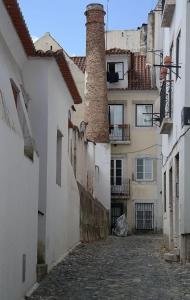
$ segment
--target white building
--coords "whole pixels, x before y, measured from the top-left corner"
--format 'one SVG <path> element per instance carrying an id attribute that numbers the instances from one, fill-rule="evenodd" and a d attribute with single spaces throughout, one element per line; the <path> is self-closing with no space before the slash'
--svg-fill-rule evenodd
<path id="1" fill-rule="evenodd" d="M 1 167 L 0 174 L 0 245 L 0 300 L 20 300 L 33 285 L 36 281 L 36 268 L 37 258 L 36 254 L 37 244 L 37 225 L 38 203 L 39 158 L 36 150 L 35 143 L 30 124 L 28 113 L 28 108 L 33 100 L 27 96 L 28 91 L 23 80 L 22 71 L 23 65 L 27 63 L 28 55 L 32 54 L 34 48 L 31 40 L 17 6 L 15 1 L 10 2 L 1 0 L 0 3 L 0 112 L 0 136 L 1 140 L 0 155 L 0 163 Z"/>
<path id="2" fill-rule="evenodd" d="M 162 70 L 163 80 L 161 90 L 161 108 L 160 112 L 161 124 L 162 144 L 163 166 L 162 170 L 163 174 L 163 186 L 164 232 L 166 244 L 170 250 L 175 250 L 175 254 L 179 255 L 182 262 L 189 261 L 190 257 L 189 253 L 190 247 L 190 203 L 189 199 L 190 195 L 190 187 L 189 183 L 190 173 L 190 162 L 189 155 L 190 143 L 189 122 L 190 116 L 189 112 L 190 108 L 190 87 L 189 83 L 190 69 L 190 2 L 186 0 L 167 0 L 162 2 L 163 6 L 162 25 L 163 29 L 163 47 L 164 63 L 167 68 Z M 166 56 L 170 57 L 169 67 Z M 165 70 L 167 71 L 167 76 L 163 76 Z"/>
<path id="3" fill-rule="evenodd" d="M 69 112 L 73 104 L 80 103 L 80 96 L 74 82 L 62 50 L 56 52 L 48 51 L 47 52 L 39 51 L 25 66 L 23 71 L 25 84 L 29 94 L 33 100 L 30 107 L 30 113 L 33 130 L 40 157 L 39 205 L 38 248 L 38 262 L 47 264 L 48 270 L 60 260 L 67 252 L 70 249 L 78 243 L 80 239 L 79 221 L 80 209 L 79 193 L 72 166 L 69 159 L 68 152 L 69 141 L 68 132 L 68 124 Z"/>

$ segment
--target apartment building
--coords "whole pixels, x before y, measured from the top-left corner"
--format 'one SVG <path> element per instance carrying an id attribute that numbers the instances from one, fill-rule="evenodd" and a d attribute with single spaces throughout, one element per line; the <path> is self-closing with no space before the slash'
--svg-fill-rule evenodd
<path id="1" fill-rule="evenodd" d="M 175 259 L 180 258 L 184 262 L 189 261 L 190 237 L 190 222 L 189 217 L 190 209 L 189 194 L 190 196 L 189 175 L 190 170 L 189 153 L 190 142 L 189 127 L 189 120 L 190 94 L 189 79 L 190 61 L 189 57 L 190 53 L 190 2 L 186 0 L 167 0 L 162 2 L 162 14 L 161 27 L 163 42 L 163 64 L 161 68 L 160 114 L 160 132 L 162 135 L 162 155 L 163 157 L 162 176 L 163 215 L 164 213 L 163 227 L 166 245 L 176 255 Z"/>
<path id="2" fill-rule="evenodd" d="M 133 34 L 129 31 L 116 31 L 108 32 L 106 38 L 107 46 L 111 44 L 112 48 L 105 50 L 106 58 L 105 69 L 107 73 L 108 117 L 109 117 L 109 141 L 111 146 L 110 177 L 111 201 L 111 227 L 113 228 L 116 220 L 121 214 L 126 213 L 130 232 L 149 230 L 154 231 L 162 231 L 162 225 L 161 182 L 161 145 L 159 133 L 159 127 L 154 121 L 154 113 L 157 108 L 158 90 L 155 84 L 155 76 L 154 71 L 147 62 L 148 58 L 152 64 L 153 55 L 148 53 L 146 49 L 153 49 L 153 43 L 154 13 L 150 13 L 148 19 L 148 24 L 145 24 Z M 72 59 L 82 72 L 85 72 L 86 66 L 86 57 L 73 57 Z M 122 49 L 118 47 L 124 45 Z M 144 38 L 140 32 L 144 34 Z"/>
<path id="3" fill-rule="evenodd" d="M 161 164 L 161 148 L 159 134 L 159 128 L 154 124 L 153 113 L 155 110 L 155 105 L 158 94 L 158 90 L 152 86 L 151 77 L 151 70 L 149 66 L 146 66 L 146 54 L 132 53 L 129 51 L 118 49 L 109 49 L 106 58 L 107 63 L 108 79 L 108 91 L 109 109 L 110 131 L 111 155 L 111 204 L 112 210 L 111 214 L 112 222 L 112 226 L 114 226 L 116 218 L 123 213 L 127 214 L 129 232 L 135 232 L 147 230 L 157 231 L 161 231 L 162 227 L 161 190 L 161 182 L 160 178 Z"/>

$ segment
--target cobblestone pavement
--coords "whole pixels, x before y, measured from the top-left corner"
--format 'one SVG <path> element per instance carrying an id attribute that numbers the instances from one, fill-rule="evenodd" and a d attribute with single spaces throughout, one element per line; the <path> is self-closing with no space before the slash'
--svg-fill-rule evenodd
<path id="1" fill-rule="evenodd" d="M 108 299 L 151 300 L 190 299 L 190 265 L 183 266 L 178 263 L 167 263 L 161 257 L 161 246 L 162 240 L 161 236 L 154 235 L 130 236 L 125 238 L 109 237 L 107 241 L 96 242 L 91 244 L 81 244 L 61 263 L 55 268 L 52 271 L 46 279 L 41 283 L 39 288 L 31 298 L 31 300 L 60 300 L 69 299 L 73 300 Z"/>

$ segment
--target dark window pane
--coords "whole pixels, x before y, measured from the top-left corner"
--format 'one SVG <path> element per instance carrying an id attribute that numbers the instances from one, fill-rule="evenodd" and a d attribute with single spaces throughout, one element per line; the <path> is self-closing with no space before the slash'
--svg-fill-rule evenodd
<path id="1" fill-rule="evenodd" d="M 122 178 L 121 177 L 117 177 L 116 180 L 116 185 L 122 185 Z"/>
<path id="2" fill-rule="evenodd" d="M 117 169 L 116 172 L 116 177 L 119 177 L 117 176 L 121 177 L 122 173 L 122 170 L 121 169 Z"/>
<path id="3" fill-rule="evenodd" d="M 114 160 L 111 160 L 111 168 L 114 168 Z"/>
<path id="4" fill-rule="evenodd" d="M 122 167 L 122 161 L 120 160 L 116 160 L 116 167 L 117 169 Z"/>

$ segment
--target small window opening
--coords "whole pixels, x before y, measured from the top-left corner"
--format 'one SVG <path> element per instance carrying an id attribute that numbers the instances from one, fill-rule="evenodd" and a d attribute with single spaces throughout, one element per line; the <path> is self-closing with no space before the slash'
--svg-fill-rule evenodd
<path id="1" fill-rule="evenodd" d="M 57 185 L 61 186 L 61 177 L 62 161 L 62 140 L 63 136 L 60 130 L 57 130 L 57 142 L 56 159 L 56 183 Z"/>

